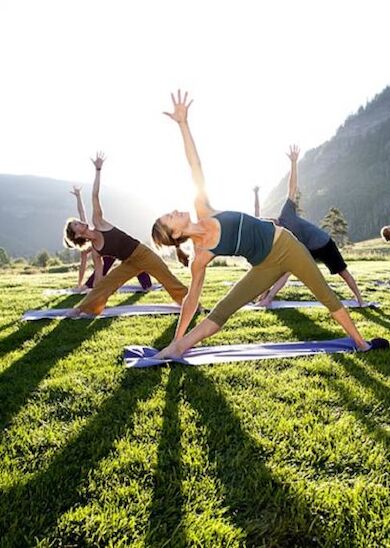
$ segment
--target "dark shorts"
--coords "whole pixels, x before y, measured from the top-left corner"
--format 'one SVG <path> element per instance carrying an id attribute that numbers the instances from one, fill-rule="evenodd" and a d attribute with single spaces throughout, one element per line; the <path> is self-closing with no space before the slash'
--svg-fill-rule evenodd
<path id="1" fill-rule="evenodd" d="M 319 261 L 325 264 L 329 270 L 331 274 L 338 274 L 347 268 L 347 265 L 344 260 L 332 237 L 329 241 L 325 246 L 315 250 L 309 250 L 313 258 L 317 261 Z"/>

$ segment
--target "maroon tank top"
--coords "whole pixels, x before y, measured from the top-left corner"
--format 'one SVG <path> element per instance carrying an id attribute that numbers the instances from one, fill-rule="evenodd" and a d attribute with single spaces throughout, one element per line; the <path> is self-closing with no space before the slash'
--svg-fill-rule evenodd
<path id="1" fill-rule="evenodd" d="M 104 243 L 101 250 L 95 250 L 101 255 L 114 257 L 122 261 L 126 260 L 134 251 L 140 243 L 139 240 L 133 238 L 124 232 L 114 226 L 113 228 L 107 231 L 100 231 L 103 237 Z"/>

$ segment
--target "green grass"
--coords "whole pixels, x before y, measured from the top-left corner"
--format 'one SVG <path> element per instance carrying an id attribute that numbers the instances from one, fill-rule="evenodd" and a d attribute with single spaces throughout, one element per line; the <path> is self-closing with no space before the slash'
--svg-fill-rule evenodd
<path id="1" fill-rule="evenodd" d="M 127 344 L 166 345 L 172 337 L 177 318 L 164 316 L 99 320 L 20 322 L 24 309 L 72 306 L 80 297 L 43 297 L 42 289 L 71 286 L 76 273 L 16 275 L 0 275 L 1 306 L 0 329 L 0 470 L 0 547 L 128 546 L 135 547 L 297 547 L 389 547 L 389 468 L 390 352 L 262 361 L 191 368 L 180 366 L 129 371 L 122 367 L 122 348 Z M 239 312 L 206 344 L 325 339 L 343 335 L 323 308 L 266 312 Z M 390 324 L 390 298 L 386 289 L 376 287 L 371 280 L 389 278 L 389 261 L 353 262 L 352 267 L 367 300 L 381 301 L 381 310 L 355 311 L 351 314 L 365 337 L 388 336 Z M 240 278 L 242 268 L 209 268 L 202 303 L 210 307 L 229 289 L 221 282 Z M 141 296 L 114 295 L 109 305 L 137 302 L 170 302 L 165 291 Z M 280 296 L 292 299 L 311 298 L 305 288 L 289 287 Z M 348 289 L 339 283 L 335 290 L 344 298 L 349 298 Z M 186 271 L 179 269 L 179 276 L 188 281 Z"/>

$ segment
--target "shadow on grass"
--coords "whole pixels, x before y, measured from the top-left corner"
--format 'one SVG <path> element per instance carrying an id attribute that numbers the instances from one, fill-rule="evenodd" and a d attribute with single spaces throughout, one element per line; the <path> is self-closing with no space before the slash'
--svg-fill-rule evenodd
<path id="1" fill-rule="evenodd" d="M 312 535 L 308 533 L 309 526 L 315 519 L 304 500 L 299 498 L 274 478 L 264 463 L 266 459 L 265 451 L 243 430 L 239 419 L 224 397 L 215 387 L 210 379 L 197 368 L 185 369 L 184 390 L 190 404 L 198 413 L 207 434 L 207 445 L 210 460 L 215 463 L 217 476 L 222 485 L 221 493 L 223 500 L 222 507 L 227 507 L 226 519 L 234 523 L 245 535 L 244 546 L 303 546 L 308 547 L 317 545 Z"/>
<path id="2" fill-rule="evenodd" d="M 171 367 L 166 392 L 166 401 L 163 416 L 163 423 L 160 441 L 157 453 L 157 465 L 154 480 L 154 487 L 153 498 L 150 508 L 149 525 L 145 540 L 145 546 L 186 546 L 186 538 L 182 520 L 182 512 L 183 496 L 181 490 L 182 479 L 180 458 L 181 434 L 179 415 L 179 403 L 182 396 L 183 372 L 181 368 Z"/>
<path id="3" fill-rule="evenodd" d="M 380 350 L 364 353 L 344 353 L 334 354 L 330 357 L 335 362 L 342 365 L 347 375 L 361 384 L 369 393 L 373 394 L 377 401 L 384 409 L 387 417 L 390 403 L 389 390 L 386 384 L 372 376 L 365 365 L 378 369 L 378 361 L 385 362 L 385 369 L 389 369 L 388 361 L 389 351 Z M 356 397 L 340 379 L 317 371 L 316 374 L 323 376 L 334 391 L 340 398 L 342 405 L 365 427 L 368 434 L 384 445 L 389 445 L 389 437 L 385 430 L 370 414 L 372 410 L 359 401 Z M 335 339 L 334 332 L 324 328 L 297 310 L 293 310 L 289 315 L 278 314 L 279 319 L 286 324 L 297 337 L 310 326 L 311 340 L 319 339 Z M 381 317 L 371 310 L 363 309 L 362 314 L 373 320 L 378 319 L 382 321 Z M 377 415 L 379 410 L 375 408 Z"/>
<path id="4" fill-rule="evenodd" d="M 381 309 L 374 309 L 364 308 L 366 309 L 362 309 L 362 313 L 365 317 L 378 325 L 390 330 L 390 316 L 389 316 L 381 311 Z"/>
<path id="5" fill-rule="evenodd" d="M 55 328 L 46 335 L 29 351 L 6 368 L 0 375 L 0 430 L 6 428 L 13 417 L 26 402 L 31 393 L 45 377 L 59 359 L 64 359 L 86 340 L 100 331 L 109 327 L 116 318 L 107 318 L 98 320 L 90 319 L 73 320 L 69 319 L 61 320 Z M 16 343 L 21 345 L 35 336 L 49 321 L 36 321 L 23 323 L 20 329 L 5 339 L 4 348 L 12 349 Z M 139 296 L 135 295 L 130 298 L 131 302 L 138 300 Z M 59 304 L 68 303 L 70 299 L 66 299 Z"/>
<path id="6" fill-rule="evenodd" d="M 153 368 L 153 370 L 125 370 L 120 385 L 107 399 L 98 411 L 76 437 L 57 454 L 45 470 L 36 474 L 31 480 L 17 484 L 4 493 L 0 499 L 0 547 L 36 545 L 37 541 L 48 535 L 56 538 L 57 545 L 83 546 L 88 544 L 79 527 L 67 535 L 62 534 L 60 541 L 56 535 L 55 526 L 60 516 L 73 507 L 80 507 L 89 501 L 83 499 L 81 492 L 84 483 L 102 459 L 108 455 L 115 441 L 133 427 L 134 413 L 140 400 L 146 401 L 161 382 L 161 368 Z M 159 345 L 169 334 L 173 333 L 175 322 L 173 322 L 154 343 Z"/>
<path id="7" fill-rule="evenodd" d="M 0 357 L 14 350 L 29 340 L 33 339 L 42 329 L 50 323 L 50 320 L 41 320 L 37 321 L 20 321 L 18 329 L 2 339 L 0 347 Z M 61 305 L 65 304 L 66 307 L 70 307 L 75 300 L 71 297 L 61 301 Z M 11 323 L 18 324 L 18 320 Z M 59 309 L 59 306 L 55 307 Z"/>

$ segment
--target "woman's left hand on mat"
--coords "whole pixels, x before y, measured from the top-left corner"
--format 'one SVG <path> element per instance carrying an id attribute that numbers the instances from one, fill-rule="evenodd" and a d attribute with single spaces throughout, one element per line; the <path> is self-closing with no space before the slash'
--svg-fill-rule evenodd
<path id="1" fill-rule="evenodd" d="M 157 359 L 177 358 L 181 358 L 182 353 L 177 342 L 173 340 L 173 342 L 169 344 L 166 348 L 163 349 L 154 356 Z"/>

